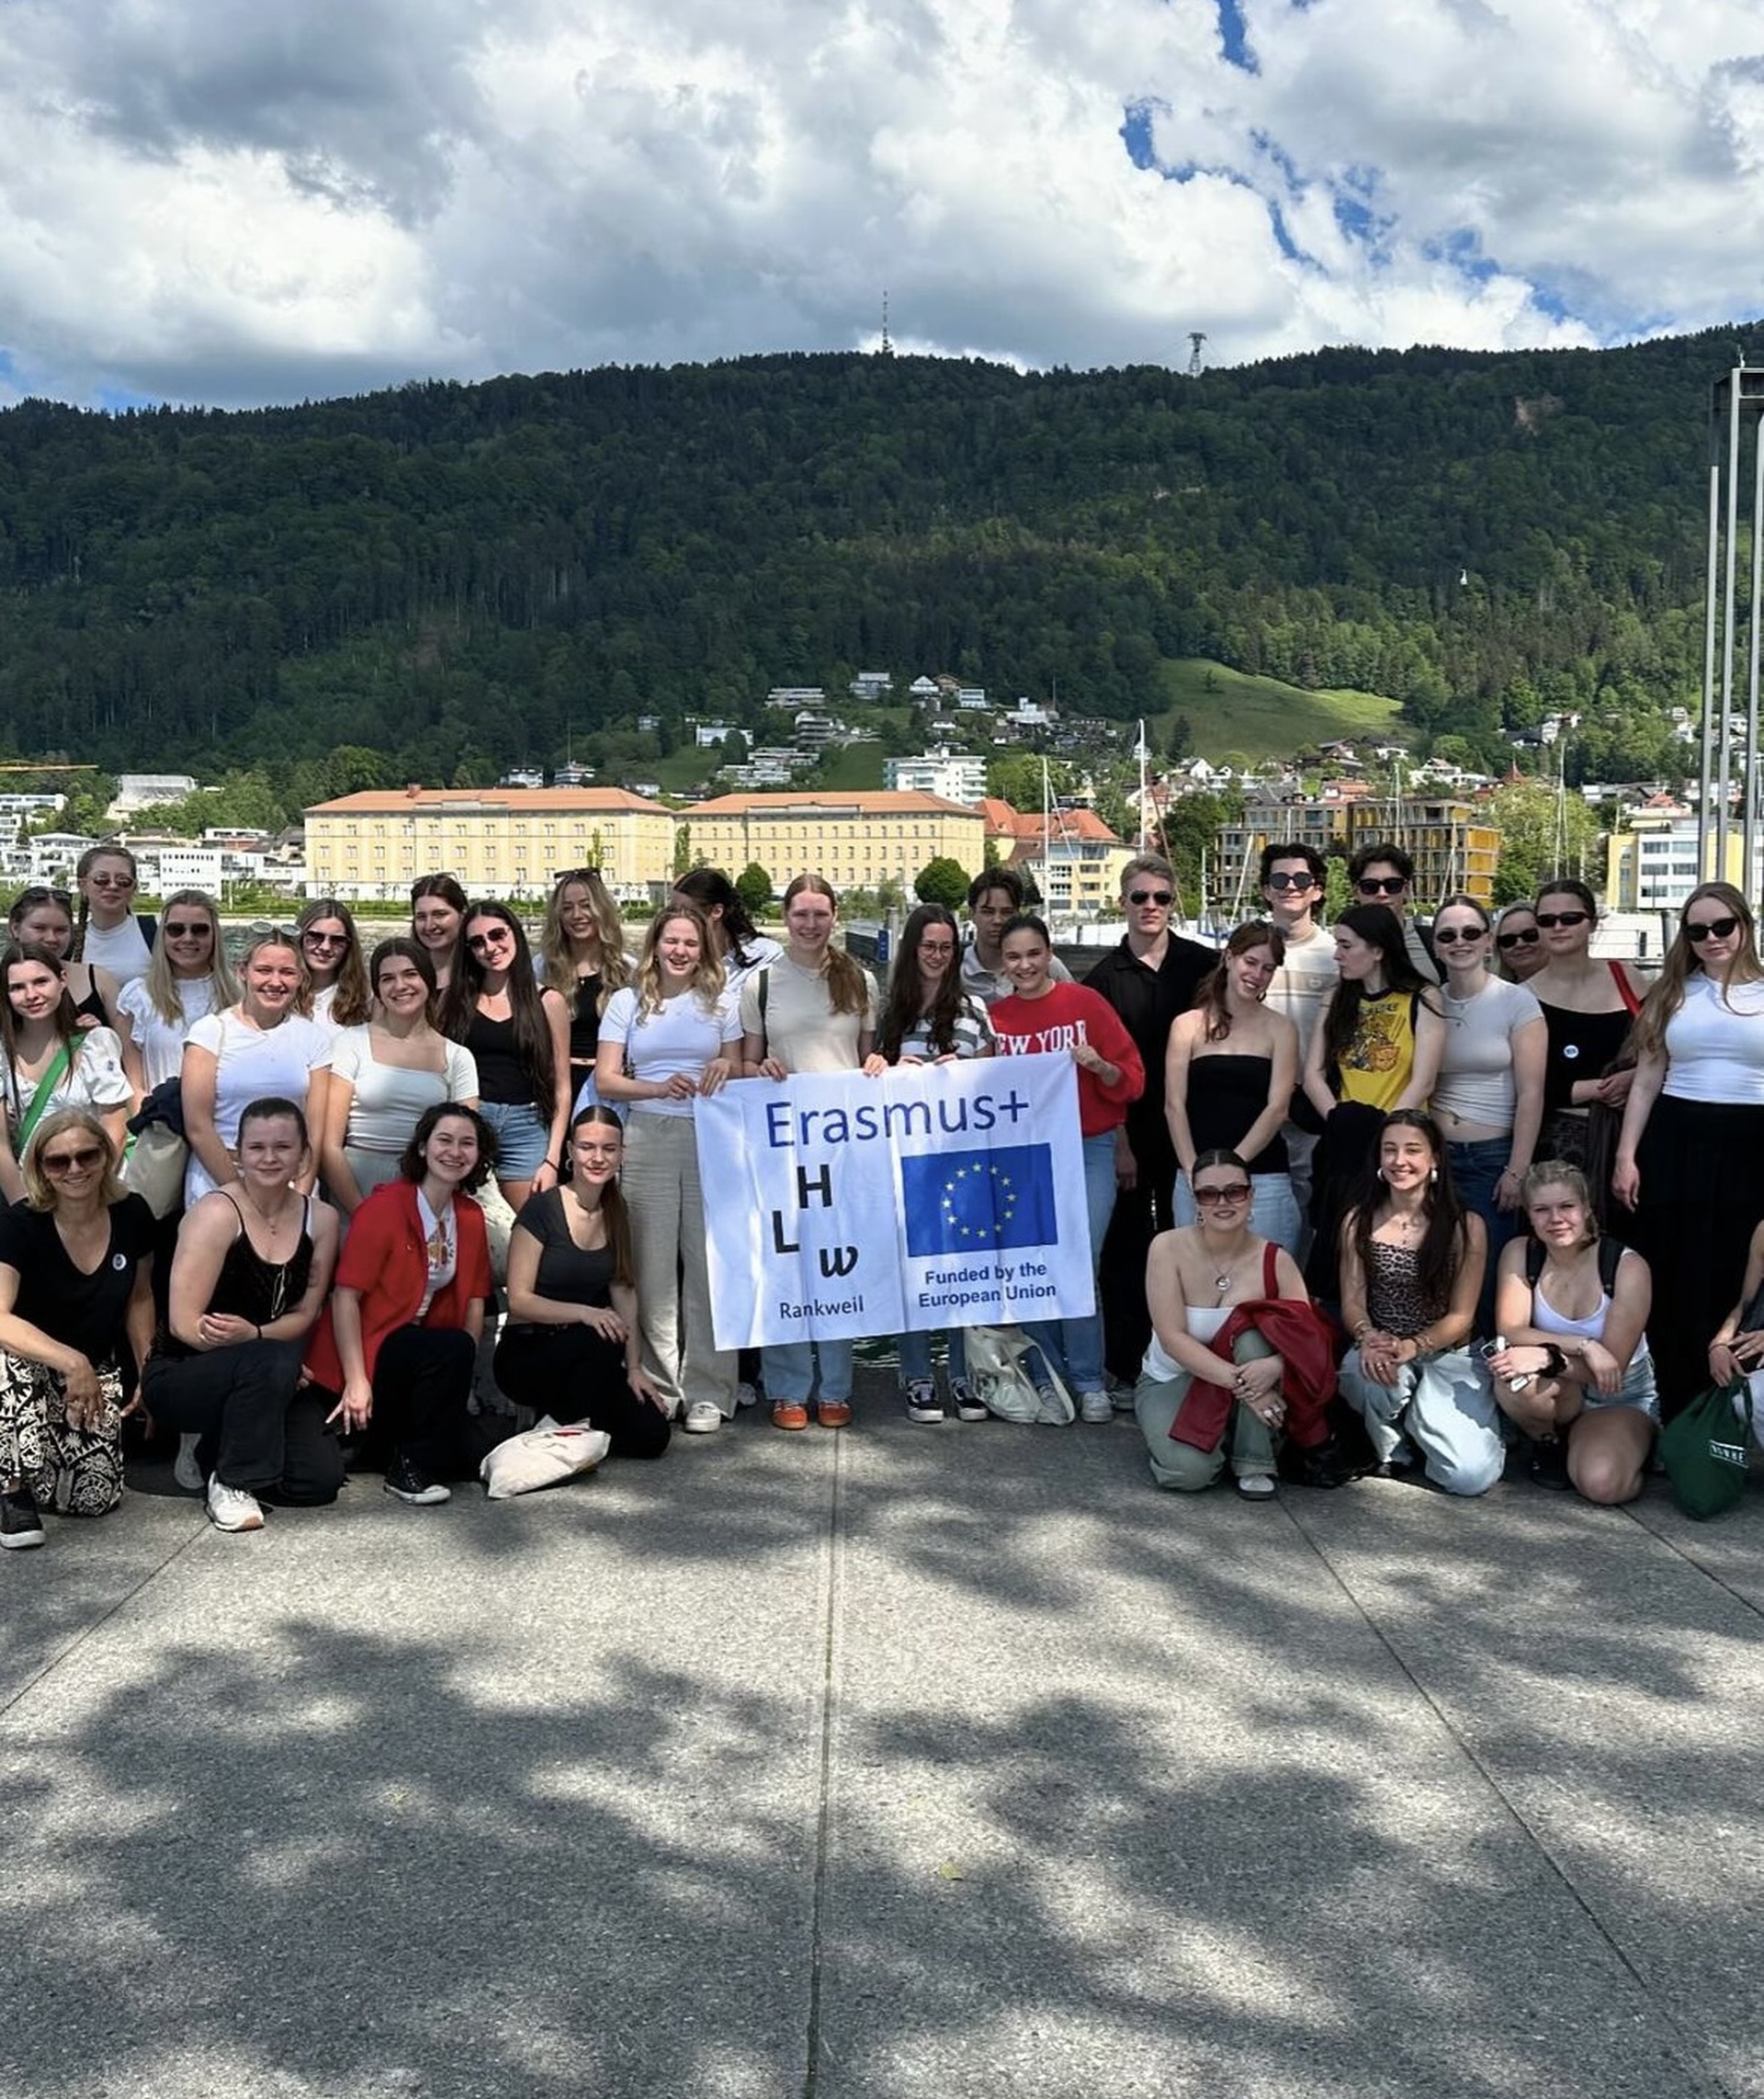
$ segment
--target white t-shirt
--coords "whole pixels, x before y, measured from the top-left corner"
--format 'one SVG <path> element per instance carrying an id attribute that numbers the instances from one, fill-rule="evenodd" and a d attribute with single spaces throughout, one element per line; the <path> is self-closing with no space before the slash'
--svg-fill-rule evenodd
<path id="1" fill-rule="evenodd" d="M 150 959 L 150 949 L 139 919 L 131 913 L 113 929 L 104 930 L 88 920 L 84 931 L 80 960 L 107 970 L 123 986 L 145 974 Z"/>
<path id="2" fill-rule="evenodd" d="M 418 1322 L 424 1318 L 435 1299 L 452 1281 L 458 1269 L 458 1225 L 455 1203 L 449 1199 L 441 1213 L 435 1213 L 420 1188 L 417 1191 L 418 1214 L 424 1233 L 427 1265 L 427 1280 L 424 1292 L 415 1316 Z"/>
<path id="3" fill-rule="evenodd" d="M 1340 979 L 1339 960 L 1332 935 L 1325 929 L 1315 927 L 1311 938 L 1302 942 L 1287 937 L 1283 961 L 1271 979 L 1264 1002 L 1269 1010 L 1280 1013 L 1293 1022 L 1299 1035 L 1299 1058 L 1301 1070 L 1315 1029 Z"/>
<path id="4" fill-rule="evenodd" d="M 1764 982 L 1730 983 L 1725 991 L 1700 970 L 1686 980 L 1683 1002 L 1667 1023 L 1665 1035 L 1668 1066 L 1663 1090 L 1668 1097 L 1702 1102 L 1748 1106 L 1764 1105 Z"/>
<path id="5" fill-rule="evenodd" d="M 130 1089 L 122 1069 L 120 1042 L 114 1031 L 97 1026 L 76 1034 L 71 1064 L 52 1087 L 43 1111 L 44 1117 L 63 1106 L 89 1106 L 102 1112 L 122 1105 L 130 1100 Z M 6 1107 L 9 1130 L 16 1145 L 17 1132 L 35 1103 L 42 1080 L 23 1077 L 14 1066 L 7 1074 Z M 32 1142 L 43 1118 L 40 1116 L 32 1133 Z"/>
<path id="6" fill-rule="evenodd" d="M 735 994 L 726 989 L 711 1006 L 691 991 L 665 999 L 654 1012 L 639 1013 L 638 989 L 628 985 L 613 994 L 601 1019 L 598 1041 L 621 1045 L 628 1075 L 648 1082 L 662 1082 L 681 1073 L 697 1077 L 707 1063 L 739 1044 L 742 1032 Z M 628 1103 L 630 1112 L 691 1118 L 694 1098 L 639 1099 Z"/>
<path id="7" fill-rule="evenodd" d="M 370 1026 L 365 1025 L 339 1030 L 333 1038 L 329 1064 L 334 1078 L 353 1088 L 345 1134 L 345 1148 L 396 1156 L 404 1150 L 423 1112 L 433 1105 L 478 1098 L 479 1083 L 475 1059 L 464 1046 L 440 1036 L 446 1064 L 440 1072 L 383 1063 L 373 1055 Z"/>
<path id="8" fill-rule="evenodd" d="M 1430 1100 L 1432 1110 L 1471 1123 L 1510 1132 L 1516 1111 L 1513 1040 L 1522 1027 L 1544 1019 L 1536 997 L 1525 987 L 1491 976 L 1475 997 L 1460 1001 L 1445 987 L 1438 996 L 1445 1014 L 1444 1046 L 1441 1068 Z"/>
<path id="9" fill-rule="evenodd" d="M 214 992 L 213 979 L 207 976 L 173 980 L 184 1013 L 177 1022 L 167 1021 L 150 999 L 143 978 L 134 979 L 122 987 L 118 1000 L 119 1010 L 130 1020 L 132 1038 L 142 1059 L 145 1087 L 148 1091 L 179 1075 L 184 1047 L 190 1026 L 212 1010 Z"/>
<path id="10" fill-rule="evenodd" d="M 255 1028 L 242 1019 L 235 1008 L 206 1015 L 190 1028 L 187 1045 L 202 1048 L 217 1058 L 214 1122 L 220 1139 L 230 1152 L 236 1145 L 240 1117 L 251 1101 L 266 1097 L 286 1098 L 305 1110 L 311 1071 L 330 1066 L 331 1049 L 328 1031 L 311 1020 L 291 1014 L 269 1030 Z M 186 1177 L 186 1208 L 217 1186 L 192 1148 Z"/>
<path id="11" fill-rule="evenodd" d="M 857 1013 L 833 1013 L 823 972 L 803 968 L 786 954 L 765 966 L 766 1007 L 762 1017 L 759 995 L 762 977 L 756 970 L 743 984 L 739 1000 L 742 1033 L 764 1037 L 767 1054 L 776 1057 L 790 1074 L 857 1070 L 861 1061 L 857 1050 L 861 1034 L 876 1033 L 878 1005 L 876 983 L 867 972 L 862 972 L 865 1004 Z"/>

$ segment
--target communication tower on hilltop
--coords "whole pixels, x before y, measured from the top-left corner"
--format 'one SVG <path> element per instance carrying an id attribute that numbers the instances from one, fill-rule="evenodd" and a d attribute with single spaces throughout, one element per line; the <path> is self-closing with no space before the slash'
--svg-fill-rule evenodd
<path id="1" fill-rule="evenodd" d="M 889 331 L 888 310 L 888 294 L 886 287 L 882 293 L 882 329 L 879 354 L 889 357 L 893 353 Z"/>
<path id="2" fill-rule="evenodd" d="M 1186 370 L 1190 378 L 1201 376 L 1203 369 L 1203 347 L 1207 339 L 1205 332 L 1190 332 L 1191 353 Z"/>

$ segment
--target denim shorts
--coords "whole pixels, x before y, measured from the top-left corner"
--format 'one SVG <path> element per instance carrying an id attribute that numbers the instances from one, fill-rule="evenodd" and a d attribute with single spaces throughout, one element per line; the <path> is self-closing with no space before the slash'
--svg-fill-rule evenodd
<path id="1" fill-rule="evenodd" d="M 547 1158 L 549 1125 L 533 1103 L 481 1100 L 479 1112 L 496 1139 L 495 1173 L 499 1179 L 511 1181 L 529 1180 Z"/>

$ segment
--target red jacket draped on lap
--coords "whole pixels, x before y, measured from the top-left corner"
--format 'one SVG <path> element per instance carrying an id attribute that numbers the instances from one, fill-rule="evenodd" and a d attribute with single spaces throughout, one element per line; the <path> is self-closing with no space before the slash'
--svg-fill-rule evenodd
<path id="1" fill-rule="evenodd" d="M 1337 1391 L 1334 1337 L 1328 1323 L 1308 1301 L 1269 1298 L 1237 1304 L 1216 1336 L 1206 1344 L 1211 1351 L 1227 1360 L 1238 1336 L 1256 1330 L 1282 1360 L 1287 1431 L 1303 1450 L 1316 1447 L 1327 1439 L 1326 1408 Z M 1195 1380 L 1191 1382 L 1169 1432 L 1170 1438 L 1205 1451 L 1216 1448 L 1226 1431 L 1235 1394 L 1222 1384 Z"/>
<path id="2" fill-rule="evenodd" d="M 381 1185 L 367 1196 L 350 1218 L 335 1276 L 335 1284 L 359 1292 L 365 1369 L 371 1379 L 379 1348 L 389 1335 L 415 1319 L 429 1277 L 427 1245 L 419 1213 L 416 1185 L 402 1179 Z M 453 1201 L 458 1241 L 456 1274 L 433 1300 L 424 1324 L 432 1328 L 463 1328 L 469 1300 L 490 1298 L 492 1287 L 485 1220 L 478 1203 L 461 1193 Z M 335 1343 L 332 1305 L 327 1303 L 305 1358 L 314 1382 L 341 1393 L 345 1375 Z"/>

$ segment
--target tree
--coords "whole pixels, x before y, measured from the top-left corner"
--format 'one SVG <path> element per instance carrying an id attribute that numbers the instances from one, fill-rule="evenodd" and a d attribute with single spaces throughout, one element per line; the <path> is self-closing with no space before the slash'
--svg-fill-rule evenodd
<path id="1" fill-rule="evenodd" d="M 1555 875 L 1578 873 L 1597 835 L 1597 821 L 1578 794 L 1559 796 L 1551 784 L 1535 779 L 1498 788 L 1488 802 L 1488 821 L 1500 831 L 1500 852 L 1494 881 L 1494 901 L 1498 906 L 1533 897 L 1542 882 Z"/>
<path id="2" fill-rule="evenodd" d="M 939 855 L 931 860 L 918 875 L 913 885 L 916 896 L 923 902 L 942 904 L 953 912 L 965 904 L 969 880 L 967 874 L 952 856 Z"/>
<path id="3" fill-rule="evenodd" d="M 773 885 L 771 877 L 763 867 L 754 863 L 751 863 L 737 878 L 734 885 L 738 897 L 751 917 L 756 920 L 771 908 L 773 900 Z"/>
<path id="4" fill-rule="evenodd" d="M 1193 733 L 1191 720 L 1187 714 L 1179 712 L 1170 722 L 1166 736 L 1166 749 L 1171 762 L 1180 762 L 1193 754 Z"/>
<path id="5" fill-rule="evenodd" d="M 738 729 L 732 729 L 722 739 L 720 747 L 721 763 L 725 765 L 745 765 L 750 760 L 750 747 L 747 738 Z"/>

